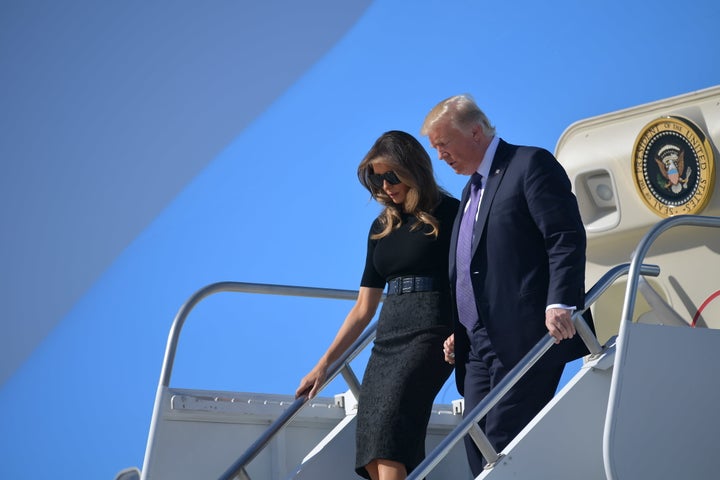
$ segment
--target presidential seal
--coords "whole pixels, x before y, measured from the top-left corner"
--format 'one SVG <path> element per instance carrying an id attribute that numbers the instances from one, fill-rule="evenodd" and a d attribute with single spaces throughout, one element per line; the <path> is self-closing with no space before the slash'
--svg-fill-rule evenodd
<path id="1" fill-rule="evenodd" d="M 671 116 L 656 119 L 645 126 L 637 137 L 633 150 L 632 167 L 634 180 L 640 196 L 646 205 L 658 215 L 665 217 L 681 214 L 694 214 L 700 212 L 708 203 L 713 190 L 714 180 L 714 156 L 712 148 L 706 136 L 699 127 L 689 120 L 681 117 Z"/>

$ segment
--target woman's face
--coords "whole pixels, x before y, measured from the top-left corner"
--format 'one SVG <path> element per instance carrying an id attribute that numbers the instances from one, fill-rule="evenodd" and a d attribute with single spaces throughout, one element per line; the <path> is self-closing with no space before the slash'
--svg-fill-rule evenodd
<path id="1" fill-rule="evenodd" d="M 409 187 L 403 183 L 392 184 L 386 179 L 384 179 L 382 189 L 390 198 L 395 204 L 400 205 L 404 204 Z M 375 175 L 382 175 L 392 171 L 390 167 L 386 164 L 381 162 L 371 164 Z"/>

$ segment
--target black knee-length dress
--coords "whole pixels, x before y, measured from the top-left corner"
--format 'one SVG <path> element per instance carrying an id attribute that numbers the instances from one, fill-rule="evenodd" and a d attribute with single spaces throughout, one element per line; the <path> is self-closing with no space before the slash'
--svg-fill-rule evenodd
<path id="1" fill-rule="evenodd" d="M 439 234 L 437 238 L 426 235 L 430 227 L 411 230 L 416 218 L 404 215 L 402 226 L 387 236 L 378 240 L 369 239 L 366 263 L 361 285 L 376 288 L 384 288 L 386 282 L 400 276 L 433 277 L 433 291 L 418 292 L 387 296 L 380 312 L 375 342 L 364 374 L 358 407 L 356 445 L 356 472 L 366 478 L 370 478 L 364 466 L 375 459 L 386 459 L 403 463 L 409 473 L 425 458 L 425 437 L 433 401 L 452 371 L 452 366 L 445 362 L 442 347 L 443 341 L 452 333 L 448 275 L 448 255 L 451 229 L 459 204 L 458 200 L 444 195 L 440 204 L 432 214 L 439 220 Z M 369 233 L 378 231 L 379 223 L 376 219 Z"/>

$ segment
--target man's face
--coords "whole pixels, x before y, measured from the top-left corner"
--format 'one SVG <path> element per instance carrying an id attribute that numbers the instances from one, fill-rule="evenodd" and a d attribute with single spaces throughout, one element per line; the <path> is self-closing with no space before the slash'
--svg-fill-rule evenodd
<path id="1" fill-rule="evenodd" d="M 479 126 L 473 127 L 469 132 L 462 131 L 452 126 L 449 120 L 444 119 L 437 122 L 431 129 L 428 136 L 431 146 L 437 150 L 439 159 L 444 160 L 457 174 L 470 175 L 476 171 L 482 160 L 490 140 L 482 134 L 482 130 Z"/>

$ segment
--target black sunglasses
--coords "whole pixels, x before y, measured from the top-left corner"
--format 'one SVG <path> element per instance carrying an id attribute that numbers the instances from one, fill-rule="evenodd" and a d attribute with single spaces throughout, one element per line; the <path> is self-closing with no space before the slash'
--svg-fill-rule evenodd
<path id="1" fill-rule="evenodd" d="M 368 178 L 371 185 L 379 189 L 383 188 L 384 182 L 385 180 L 391 185 L 396 185 L 401 183 L 401 181 L 393 171 L 389 171 L 382 174 L 369 174 Z"/>

